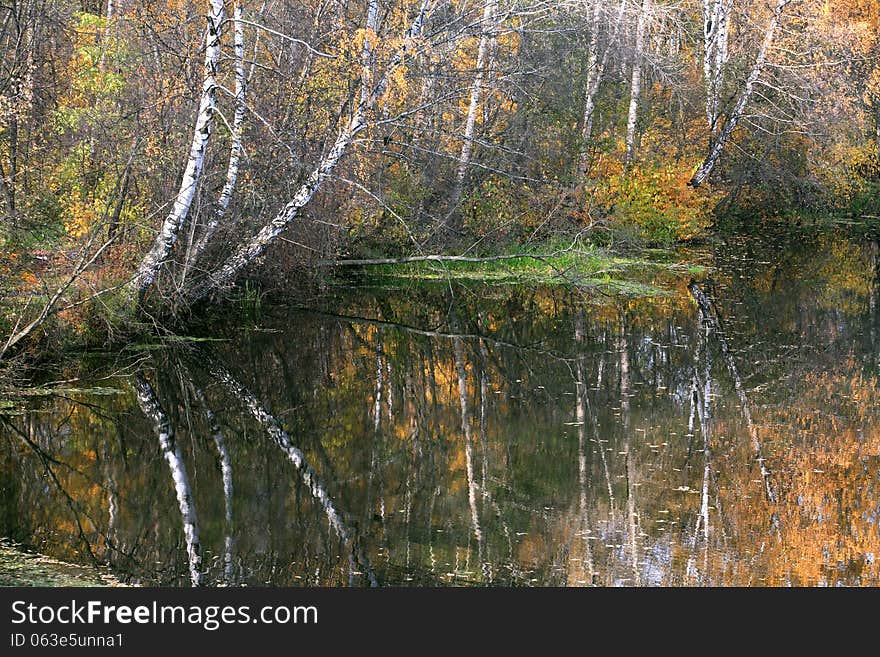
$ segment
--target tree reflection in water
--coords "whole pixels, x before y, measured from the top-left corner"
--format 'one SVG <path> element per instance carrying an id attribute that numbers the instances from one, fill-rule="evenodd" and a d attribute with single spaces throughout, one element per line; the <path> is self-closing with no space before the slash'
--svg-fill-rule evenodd
<path id="1" fill-rule="evenodd" d="M 159 349 L 132 374 L 114 376 L 114 392 L 80 389 L 37 398 L 25 414 L 5 416 L 2 424 L 0 533 L 50 554 L 75 561 L 108 563 L 125 581 L 177 585 L 691 585 L 879 584 L 877 510 L 880 506 L 878 404 L 876 245 L 820 236 L 776 243 L 734 238 L 711 254 L 711 280 L 669 280 L 670 295 L 597 304 L 558 289 L 477 288 L 382 290 L 344 295 L 320 312 L 286 311 L 260 318 L 259 331 L 239 326 L 214 327 L 223 340 L 212 345 Z M 99 382 L 101 365 L 89 372 Z"/>

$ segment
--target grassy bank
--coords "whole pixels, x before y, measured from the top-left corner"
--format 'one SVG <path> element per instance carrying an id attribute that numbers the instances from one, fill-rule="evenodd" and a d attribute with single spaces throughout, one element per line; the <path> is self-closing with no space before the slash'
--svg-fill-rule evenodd
<path id="1" fill-rule="evenodd" d="M 409 282 L 415 284 L 446 283 L 452 281 L 464 284 L 550 286 L 568 288 L 605 295 L 631 297 L 660 295 L 667 293 L 663 279 L 703 273 L 704 268 L 699 265 L 680 261 L 671 250 L 655 249 L 641 251 L 634 255 L 625 256 L 591 246 L 583 248 L 555 248 L 554 245 L 509 250 L 505 253 L 480 257 L 449 258 L 401 259 L 397 262 L 385 262 L 381 259 L 371 263 L 357 264 L 366 282 L 377 284 L 399 284 Z"/>

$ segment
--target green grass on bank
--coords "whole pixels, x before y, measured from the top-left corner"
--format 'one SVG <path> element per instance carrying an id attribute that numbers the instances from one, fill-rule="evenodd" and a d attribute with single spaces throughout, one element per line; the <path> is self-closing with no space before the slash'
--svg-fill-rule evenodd
<path id="1" fill-rule="evenodd" d="M 621 256 L 593 247 L 569 248 L 549 248 L 512 249 L 500 257 L 490 256 L 479 262 L 449 260 L 441 261 L 434 260 L 362 266 L 363 275 L 369 283 L 380 283 L 406 281 L 427 283 L 453 281 L 457 282 L 503 286 L 511 285 L 554 286 L 592 290 L 606 294 L 626 296 L 650 296 L 666 293 L 657 283 L 658 279 L 701 274 L 705 269 L 699 265 L 680 262 L 674 259 L 672 252 L 664 250 L 643 251 L 637 256 Z"/>

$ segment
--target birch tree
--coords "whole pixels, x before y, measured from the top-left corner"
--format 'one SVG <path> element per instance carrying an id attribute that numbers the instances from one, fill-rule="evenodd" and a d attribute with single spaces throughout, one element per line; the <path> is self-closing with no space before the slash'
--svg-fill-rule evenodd
<path id="1" fill-rule="evenodd" d="M 185 300 L 191 304 L 203 299 L 207 294 L 233 281 L 242 269 L 262 254 L 265 250 L 300 213 L 311 200 L 326 179 L 330 177 L 356 136 L 368 126 L 368 109 L 384 94 L 395 71 L 401 67 L 415 46 L 415 39 L 421 34 L 423 26 L 435 5 L 435 0 L 423 0 L 398 49 L 375 84 L 369 85 L 368 81 L 361 82 L 368 85 L 368 93 L 362 95 L 359 88 L 356 104 L 348 120 L 344 122 L 332 146 L 321 158 L 309 176 L 285 206 L 253 236 L 239 244 L 233 253 L 216 269 L 185 292 Z"/>
<path id="2" fill-rule="evenodd" d="M 185 284 L 186 276 L 191 265 L 197 262 L 216 232 L 228 210 L 237 182 L 243 149 L 242 136 L 247 106 L 246 92 L 247 88 L 244 53 L 244 30 L 243 9 L 240 3 L 235 3 L 233 22 L 235 66 L 235 108 L 233 121 L 231 127 L 231 146 L 224 186 L 219 197 L 216 210 L 208 221 L 203 233 L 187 255 L 184 270 L 182 276 L 181 285 Z M 191 236 L 195 233 L 195 222 L 194 221 Z"/>
<path id="3" fill-rule="evenodd" d="M 171 210 L 164 222 L 150 250 L 143 259 L 133 279 L 129 284 L 129 291 L 141 301 L 153 283 L 160 269 L 168 258 L 188 217 L 196 191 L 201 179 L 216 107 L 217 75 L 222 25 L 224 16 L 224 0 L 208 0 L 207 27 L 204 40 L 205 48 L 204 73 L 199 108 L 197 113 L 189 155 L 179 188 Z"/>
<path id="4" fill-rule="evenodd" d="M 463 136 L 463 140 L 456 173 L 455 185 L 450 201 L 452 226 L 456 227 L 460 219 L 452 219 L 460 216 L 456 209 L 462 193 L 473 150 L 476 122 L 484 80 L 490 57 L 490 42 L 494 28 L 493 22 L 496 10 L 496 0 L 485 0 L 480 25 L 481 30 L 476 62 L 476 69 L 474 78 L 470 88 L 470 98 Z"/>
<path id="5" fill-rule="evenodd" d="M 627 168 L 631 165 L 635 155 L 636 129 L 642 82 L 642 74 L 645 46 L 645 37 L 652 6 L 651 0 L 643 0 L 638 16 L 635 44 L 635 50 L 631 78 L 625 149 L 624 167 Z"/>
<path id="6" fill-rule="evenodd" d="M 595 105 L 597 93 L 603 79 L 610 52 L 617 40 L 619 32 L 627 6 L 627 0 L 620 0 L 611 32 L 605 47 L 600 57 L 599 50 L 599 36 L 603 11 L 606 3 L 599 1 L 593 3 L 590 25 L 590 38 L 588 55 L 587 80 L 581 125 L 581 135 L 583 143 L 582 150 L 578 158 L 576 173 L 576 178 L 581 179 L 586 173 L 590 162 L 586 148 L 592 136 Z"/>
<path id="7" fill-rule="evenodd" d="M 795 0 L 778 0 L 764 33 L 764 37 L 754 63 L 739 94 L 737 101 L 713 143 L 705 159 L 688 183 L 691 187 L 697 187 L 705 182 L 718 162 L 725 147 L 737 126 L 753 94 L 755 85 L 763 71 L 784 11 Z"/>
<path id="8" fill-rule="evenodd" d="M 710 135 L 714 134 L 718 118 L 720 93 L 723 86 L 725 67 L 728 60 L 728 45 L 730 13 L 732 9 L 731 0 L 703 0 L 703 34 L 704 46 L 703 69 L 704 82 L 706 90 L 706 117 Z"/>

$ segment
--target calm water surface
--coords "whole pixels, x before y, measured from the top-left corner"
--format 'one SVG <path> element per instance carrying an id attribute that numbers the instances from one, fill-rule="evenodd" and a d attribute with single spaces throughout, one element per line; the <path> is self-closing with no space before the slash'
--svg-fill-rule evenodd
<path id="1" fill-rule="evenodd" d="M 446 285 L 363 287 L 332 291 L 319 311 L 266 311 L 255 321 L 232 317 L 211 341 L 87 358 L 77 381 L 52 395 L 39 396 L 0 427 L 0 534 L 67 561 L 106 565 L 125 582 L 166 585 L 445 585 L 682 586 L 877 585 L 880 574 L 880 420 L 877 243 L 869 239 L 800 234 L 770 238 L 731 237 L 675 257 L 708 267 L 689 290 L 690 278 L 658 277 L 667 294 L 634 300 L 556 289 Z"/>

